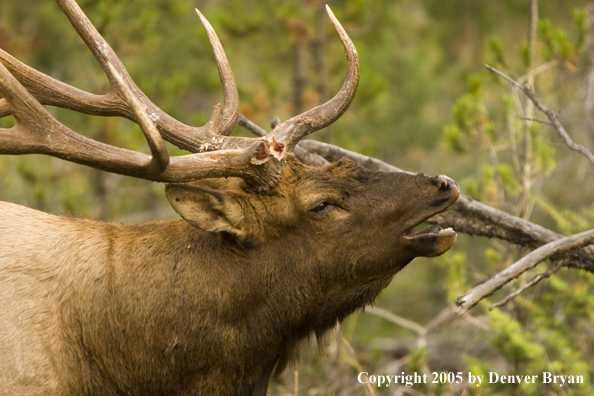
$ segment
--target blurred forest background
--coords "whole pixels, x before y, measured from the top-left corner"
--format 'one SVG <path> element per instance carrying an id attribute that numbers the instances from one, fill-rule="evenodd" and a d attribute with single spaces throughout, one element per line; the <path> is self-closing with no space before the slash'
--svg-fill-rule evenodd
<path id="1" fill-rule="evenodd" d="M 462 192 L 499 209 L 568 235 L 592 228 L 594 221 L 594 166 L 583 157 L 567 148 L 550 125 L 529 119 L 546 119 L 503 79 L 484 69 L 486 62 L 519 81 L 532 83 L 545 104 L 556 112 L 575 142 L 594 149 L 594 73 L 590 2 L 585 0 L 539 1 L 538 20 L 531 20 L 531 1 L 431 0 L 349 0 L 328 2 L 358 48 L 361 62 L 361 82 L 354 102 L 346 114 L 329 129 L 317 133 L 312 137 L 378 158 L 406 170 L 448 175 L 459 182 Z M 594 395 L 594 311 L 593 274 L 564 268 L 502 307 L 490 311 L 486 302 L 461 317 L 453 313 L 454 299 L 528 252 L 497 240 L 460 235 L 452 251 L 437 259 L 418 259 L 399 273 L 372 308 L 346 319 L 339 335 L 327 345 L 325 357 L 320 360 L 314 347 L 302 366 L 289 370 L 270 386 L 270 395 L 460 395 Z M 193 8 L 198 7 L 218 32 L 233 69 L 241 97 L 241 113 L 266 129 L 274 115 L 282 120 L 325 101 L 338 90 L 346 72 L 344 53 L 319 0 L 82 0 L 78 3 L 123 61 L 135 82 L 159 107 L 183 122 L 200 126 L 208 120 L 212 106 L 223 100 L 218 75 L 208 40 Z M 0 198 L 46 211 L 114 221 L 141 221 L 176 217 L 158 184 L 107 174 L 46 156 L 0 157 Z M 54 1 L 48 0 L 2 0 L 0 7 L 0 47 L 22 61 L 54 77 L 90 92 L 103 93 L 108 90 L 107 80 Z M 357 383 L 360 371 L 378 374 L 449 372 L 498 373 L 520 375 L 555 374 L 584 376 L 585 384 L 570 386 L 530 384 L 435 384 L 382 388 Z M 123 119 L 101 119 L 52 108 L 52 114 L 76 131 L 113 145 L 149 152 L 139 127 Z M 550 266 L 545 263 L 488 299 L 494 303 Z M 15 120 L 5 116 L 0 127 L 10 127 Z M 238 126 L 236 134 L 249 134 Z"/>

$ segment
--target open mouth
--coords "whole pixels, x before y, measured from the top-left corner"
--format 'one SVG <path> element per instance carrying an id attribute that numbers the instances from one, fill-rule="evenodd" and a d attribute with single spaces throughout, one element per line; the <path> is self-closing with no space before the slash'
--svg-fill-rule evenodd
<path id="1" fill-rule="evenodd" d="M 422 231 L 418 231 L 413 228 L 404 233 L 404 238 L 409 239 L 421 238 L 424 236 L 445 236 L 456 235 L 455 231 L 450 227 L 443 229 L 437 225 L 433 225 Z"/>
<path id="2" fill-rule="evenodd" d="M 450 227 L 443 229 L 437 225 L 433 225 L 421 231 L 416 229 L 419 225 L 434 215 L 444 211 L 455 202 L 459 195 L 459 188 L 455 181 L 443 175 L 432 178 L 425 178 L 438 190 L 433 197 L 434 201 L 429 204 L 422 213 L 423 217 L 410 216 L 412 221 L 405 226 L 405 232 L 400 237 L 407 241 L 407 245 L 414 251 L 417 256 L 434 257 L 442 254 L 451 248 L 457 237 L 456 232 Z"/>
<path id="3" fill-rule="evenodd" d="M 403 236 L 414 250 L 417 256 L 434 257 L 442 254 L 451 248 L 457 237 L 456 232 L 450 227 L 443 229 L 437 225 L 428 227 L 424 230 L 420 231 L 413 229 L 406 231 Z"/>

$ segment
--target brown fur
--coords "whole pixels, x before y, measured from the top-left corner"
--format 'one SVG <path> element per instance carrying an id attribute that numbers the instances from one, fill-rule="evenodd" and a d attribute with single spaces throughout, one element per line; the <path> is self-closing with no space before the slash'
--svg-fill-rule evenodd
<path id="1" fill-rule="evenodd" d="M 9 203 L 0 203 L 0 395 L 264 395 L 272 373 L 282 371 L 297 343 L 313 334 L 322 334 L 355 310 L 372 302 L 393 276 L 416 256 L 435 256 L 448 250 L 456 237 L 437 235 L 410 241 L 402 234 L 426 218 L 449 207 L 459 195 L 455 186 L 443 191 L 437 188 L 435 180 L 421 175 L 370 172 L 346 160 L 323 169 L 306 167 L 291 157 L 287 161 L 280 184 L 270 192 L 258 194 L 244 188 L 244 182 L 235 178 L 195 182 L 192 187 L 168 186 L 167 195 L 175 209 L 187 220 L 157 221 L 139 225 L 107 223 L 50 215 Z M 312 210 L 326 200 L 334 203 L 319 213 Z"/>

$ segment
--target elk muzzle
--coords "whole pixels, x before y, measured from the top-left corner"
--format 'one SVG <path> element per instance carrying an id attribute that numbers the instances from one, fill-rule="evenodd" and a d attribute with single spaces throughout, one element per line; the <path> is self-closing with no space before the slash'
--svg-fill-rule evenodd
<path id="1" fill-rule="evenodd" d="M 424 216 L 404 233 L 404 239 L 409 244 L 417 256 L 430 257 L 438 256 L 444 253 L 451 248 L 455 241 L 457 236 L 456 232 L 450 227 L 443 229 L 437 225 L 430 226 L 420 232 L 414 228 L 434 215 L 444 211 L 456 201 L 460 193 L 458 184 L 450 178 L 444 175 L 441 175 L 430 178 L 421 173 L 416 176 L 418 185 L 420 180 L 424 183 L 429 183 L 435 190 L 431 193 L 432 199 L 427 208 L 428 214 Z"/>

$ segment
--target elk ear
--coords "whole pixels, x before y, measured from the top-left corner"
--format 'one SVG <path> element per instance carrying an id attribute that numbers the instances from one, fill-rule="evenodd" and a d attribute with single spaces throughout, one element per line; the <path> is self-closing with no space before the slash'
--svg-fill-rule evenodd
<path id="1" fill-rule="evenodd" d="M 243 226 L 244 222 L 244 215 L 240 204 L 233 198 L 226 194 L 217 191 L 213 191 L 194 186 L 183 184 L 167 184 L 165 190 L 167 198 L 174 209 L 178 214 L 192 225 L 200 229 L 211 232 L 227 232 L 233 234 L 240 240 L 246 239 L 247 234 Z"/>

